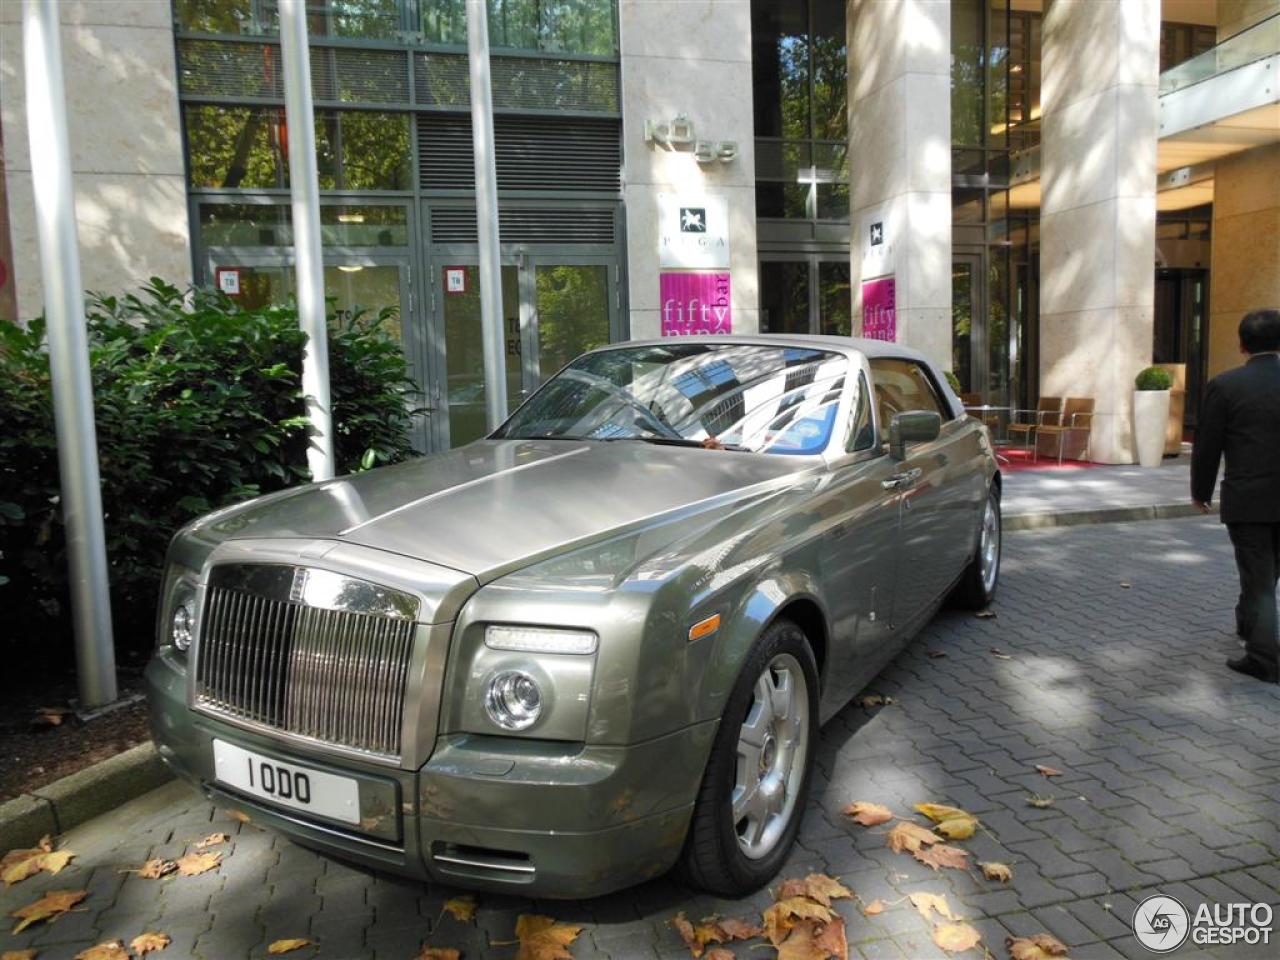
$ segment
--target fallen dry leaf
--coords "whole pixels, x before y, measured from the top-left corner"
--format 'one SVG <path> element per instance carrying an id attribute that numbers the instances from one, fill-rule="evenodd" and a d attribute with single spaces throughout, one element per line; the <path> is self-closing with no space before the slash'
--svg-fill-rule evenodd
<path id="1" fill-rule="evenodd" d="M 763 935 L 764 929 L 753 921 L 743 918 L 727 918 L 718 920 L 717 924 L 725 933 L 730 941 L 751 939 Z"/>
<path id="2" fill-rule="evenodd" d="M 124 871 L 136 873 L 140 878 L 149 879 L 158 879 L 178 870 L 178 865 L 175 861 L 158 858 L 154 858 L 145 862 L 142 867 L 135 871 Z"/>
<path id="3" fill-rule="evenodd" d="M 54 852 L 51 836 L 45 835 L 36 847 L 12 850 L 0 860 L 0 877 L 6 886 L 11 886 L 42 871 L 54 874 L 60 872 L 75 855 L 72 851 L 64 850 Z"/>
<path id="4" fill-rule="evenodd" d="M 814 920 L 825 923 L 834 917 L 830 909 L 804 896 L 797 896 L 779 900 L 763 912 L 764 932 L 774 946 L 778 947 L 800 920 Z"/>
<path id="5" fill-rule="evenodd" d="M 521 915 L 517 918 L 516 933 L 519 944 L 516 960 L 573 960 L 568 948 L 582 931 L 582 926 L 558 923 L 554 918 L 538 915 Z"/>
<path id="6" fill-rule="evenodd" d="M 73 711 L 63 707 L 46 708 L 38 709 L 31 723 L 36 726 L 61 726 L 67 716 L 72 715 Z"/>
<path id="7" fill-rule="evenodd" d="M 923 846 L 940 843 L 939 838 L 929 830 L 909 821 L 901 821 L 894 826 L 887 835 L 886 843 L 895 852 L 908 852 L 915 853 Z"/>
<path id="8" fill-rule="evenodd" d="M 797 922 L 783 942 L 778 947 L 777 960 L 828 960 L 832 958 L 847 960 L 848 950 L 843 918 L 836 917 L 822 925 L 816 920 L 804 920 Z"/>
<path id="9" fill-rule="evenodd" d="M 288 938 L 274 941 L 268 947 L 267 951 L 269 955 L 279 955 L 295 951 L 314 944 L 314 941 L 304 938 Z"/>
<path id="10" fill-rule="evenodd" d="M 935 912 L 943 919 L 954 921 L 958 919 L 951 910 L 945 896 L 921 892 L 910 894 L 909 898 L 912 904 L 926 921 L 932 921 L 931 914 Z"/>
<path id="11" fill-rule="evenodd" d="M 174 862 L 181 876 L 197 876 L 217 868 L 221 861 L 222 854 L 217 852 L 209 853 L 189 853 L 179 858 Z"/>
<path id="12" fill-rule="evenodd" d="M 862 913 L 867 916 L 874 916 L 880 914 L 885 910 L 886 906 L 881 899 L 876 899 L 864 907 Z"/>
<path id="13" fill-rule="evenodd" d="M 958 808 L 946 805 L 930 803 L 919 803 L 914 806 L 915 810 L 936 823 L 951 819 L 972 816 L 968 812 Z"/>
<path id="14" fill-rule="evenodd" d="M 689 949 L 694 958 L 702 957 L 707 945 L 713 943 L 722 943 L 729 939 L 727 935 L 714 921 L 704 920 L 702 924 L 695 925 L 688 920 L 682 910 L 672 921 L 673 925 Z"/>
<path id="15" fill-rule="evenodd" d="M 972 816 L 950 818 L 940 822 L 934 827 L 935 832 L 949 840 L 965 840 L 973 836 L 978 825 L 978 819 Z"/>
<path id="16" fill-rule="evenodd" d="M 459 950 L 454 948 L 445 948 L 431 947 L 424 944 L 419 953 L 413 960 L 460 960 L 461 954 Z"/>
<path id="17" fill-rule="evenodd" d="M 105 942 L 81 951 L 74 956 L 74 960 L 130 960 L 130 956 L 122 941 L 117 940 Z"/>
<path id="18" fill-rule="evenodd" d="M 983 862 L 978 864 L 987 880 L 1006 882 L 1011 881 L 1012 875 L 1011 868 L 1007 865 L 999 862 Z"/>
<path id="19" fill-rule="evenodd" d="M 863 801 L 857 801 L 845 807 L 843 813 L 861 825 L 868 827 L 876 826 L 891 821 L 895 817 L 888 807 L 879 804 Z"/>
<path id="20" fill-rule="evenodd" d="M 202 850 L 230 841 L 230 836 L 225 833 L 220 832 L 211 834 L 195 843 L 195 850 Z"/>
<path id="21" fill-rule="evenodd" d="M 815 946 L 824 952 L 827 957 L 831 957 L 837 960 L 847 960 L 848 954 L 848 947 L 844 917 L 836 916 L 819 930 L 814 940 Z"/>
<path id="22" fill-rule="evenodd" d="M 144 932 L 130 942 L 130 949 L 139 957 L 151 952 L 162 951 L 170 945 L 171 939 L 165 932 Z"/>
<path id="23" fill-rule="evenodd" d="M 251 818 L 243 812 L 237 809 L 228 808 L 224 810 L 224 813 L 232 819 L 244 824 L 251 823 Z"/>
<path id="24" fill-rule="evenodd" d="M 1132 585 L 1128 582 L 1122 581 L 1119 584 L 1122 589 L 1130 589 Z"/>
<path id="25" fill-rule="evenodd" d="M 991 619 L 996 618 L 996 613 L 988 608 L 975 612 L 975 617 L 981 619 Z"/>
<path id="26" fill-rule="evenodd" d="M 931 659 L 948 658 L 948 653 L 940 650 L 927 650 L 927 657 Z"/>
<path id="27" fill-rule="evenodd" d="M 88 890 L 58 890 L 48 892 L 38 900 L 27 906 L 11 912 L 10 916 L 18 918 L 19 922 L 13 930 L 15 934 L 35 923 L 45 920 L 52 922 L 88 896 Z"/>
<path id="28" fill-rule="evenodd" d="M 477 907 L 477 899 L 471 895 L 463 895 L 447 900 L 443 906 L 443 912 L 447 913 L 460 922 L 469 923 L 474 919 Z"/>
<path id="29" fill-rule="evenodd" d="M 35 960 L 39 951 L 33 948 L 26 949 L 6 951 L 0 955 L 0 960 Z"/>
<path id="30" fill-rule="evenodd" d="M 953 953 L 963 952 L 977 946 L 981 939 L 980 933 L 967 923 L 951 923 L 934 926 L 933 939 L 936 945 L 948 952 Z"/>
<path id="31" fill-rule="evenodd" d="M 958 869 L 966 869 L 969 852 L 961 848 L 940 843 L 926 849 L 914 851 L 913 855 L 916 860 L 936 870 L 942 867 Z"/>
<path id="32" fill-rule="evenodd" d="M 1047 960 L 1054 957 L 1065 957 L 1068 951 L 1067 947 L 1048 933 L 1040 933 L 1028 938 L 1006 938 L 1006 945 L 1013 960 Z"/>
<path id="33" fill-rule="evenodd" d="M 69 850 L 60 850 L 45 854 L 42 860 L 42 867 L 45 872 L 55 875 L 61 871 L 77 854 Z"/>
<path id="34" fill-rule="evenodd" d="M 878 694 L 870 694 L 857 699 L 857 702 L 865 709 L 890 705 L 895 702 L 894 698 Z"/>
<path id="35" fill-rule="evenodd" d="M 1003 660 L 1011 660 L 1012 656 L 1002 651 L 999 648 L 993 647 L 988 652 L 995 658 Z"/>
<path id="36" fill-rule="evenodd" d="M 723 947 L 712 947 L 704 956 L 704 960 L 736 960 L 736 955 L 730 950 Z"/>
<path id="37" fill-rule="evenodd" d="M 1063 775 L 1063 771 L 1048 766 L 1037 764 L 1034 768 L 1045 777 L 1054 777 Z"/>
<path id="38" fill-rule="evenodd" d="M 852 898 L 853 893 L 838 881 L 828 875 L 815 873 L 807 875 L 803 882 L 804 894 L 825 906 L 830 906 L 832 900 Z"/>
<path id="39" fill-rule="evenodd" d="M 1030 806 L 1041 809 L 1050 807 L 1054 805 L 1055 800 L 1055 796 L 1032 794 L 1027 797 L 1027 802 Z"/>

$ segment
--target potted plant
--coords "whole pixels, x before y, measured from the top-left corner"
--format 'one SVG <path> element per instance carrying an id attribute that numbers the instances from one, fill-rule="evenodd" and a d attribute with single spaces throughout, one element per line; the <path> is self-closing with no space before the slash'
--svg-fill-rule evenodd
<path id="1" fill-rule="evenodd" d="M 1144 467 L 1156 467 L 1160 465 L 1163 455 L 1170 402 L 1171 373 L 1161 367 L 1150 366 L 1140 371 L 1135 380 L 1133 430 L 1138 462 Z"/>

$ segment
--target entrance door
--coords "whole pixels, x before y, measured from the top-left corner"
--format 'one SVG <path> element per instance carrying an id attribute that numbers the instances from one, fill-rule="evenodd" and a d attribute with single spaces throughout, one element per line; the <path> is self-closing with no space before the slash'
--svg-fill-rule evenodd
<path id="1" fill-rule="evenodd" d="M 762 255 L 759 267 L 759 279 L 762 333 L 851 335 L 851 311 L 850 266 L 848 255 L 818 254 L 769 254 Z"/>
<path id="2" fill-rule="evenodd" d="M 519 250 L 505 252 L 501 269 L 508 412 L 514 410 L 543 382 L 580 353 L 619 339 L 618 298 L 618 270 L 615 258 L 540 251 Z M 474 245 L 451 245 L 433 250 L 434 271 L 431 280 L 438 335 L 437 369 L 443 369 L 448 417 L 439 419 L 448 432 L 441 440 L 445 446 L 457 447 L 486 435 L 485 383 L 480 305 L 478 253 Z"/>
<path id="3" fill-rule="evenodd" d="M 407 259 L 374 255 L 355 255 L 326 251 L 324 258 L 324 285 L 326 298 L 331 301 L 331 322 L 341 324 L 351 322 L 358 315 L 378 319 L 382 329 L 401 343 L 412 379 L 423 388 L 424 397 L 430 397 L 424 330 L 411 321 L 410 267 Z M 291 254 L 265 254 L 261 251 L 242 251 L 231 248 L 214 248 L 209 253 L 208 276 L 216 282 L 221 269 L 236 269 L 239 292 L 233 299 L 249 308 L 286 302 L 296 294 L 296 279 Z M 415 449 L 426 452 L 435 446 L 431 403 L 417 400 L 414 406 L 423 408 L 414 418 L 412 442 Z"/>

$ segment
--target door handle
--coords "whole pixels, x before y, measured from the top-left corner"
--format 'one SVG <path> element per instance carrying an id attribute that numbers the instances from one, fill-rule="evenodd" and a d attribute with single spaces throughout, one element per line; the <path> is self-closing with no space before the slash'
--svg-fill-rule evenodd
<path id="1" fill-rule="evenodd" d="M 912 468 L 912 469 L 899 473 L 893 475 L 881 483 L 883 489 L 888 490 L 899 489 L 912 486 L 922 475 L 922 468 Z"/>

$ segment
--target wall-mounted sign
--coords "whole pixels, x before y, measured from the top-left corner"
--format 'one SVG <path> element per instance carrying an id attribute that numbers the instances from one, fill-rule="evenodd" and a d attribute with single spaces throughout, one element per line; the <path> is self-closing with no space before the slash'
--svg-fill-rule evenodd
<path id="1" fill-rule="evenodd" d="M 241 294 L 241 269 L 237 267 L 220 267 L 215 270 L 216 278 L 216 286 L 221 292 L 230 296 L 235 296 Z"/>
<path id="2" fill-rule="evenodd" d="M 692 196 L 659 194 L 660 267 L 692 269 L 727 269 L 730 264 L 727 200 L 722 196 Z"/>
<path id="3" fill-rule="evenodd" d="M 465 294 L 467 290 L 467 268 L 459 266 L 446 266 L 444 270 L 444 286 L 446 294 Z"/>
<path id="4" fill-rule="evenodd" d="M 730 273 L 726 272 L 705 272 L 687 273 L 661 272 L 660 277 L 660 292 L 662 308 L 661 325 L 662 336 L 682 336 L 732 333 L 732 325 Z"/>
<path id="5" fill-rule="evenodd" d="M 646 120 L 644 130 L 646 143 L 667 150 L 691 151 L 699 164 L 709 164 L 716 161 L 727 163 L 735 159 L 738 153 L 737 141 L 727 140 L 716 141 L 696 138 L 693 122 L 685 114 L 679 114 L 669 121 Z"/>
<path id="6" fill-rule="evenodd" d="M 870 224 L 869 233 L 869 242 L 871 246 L 877 246 L 883 244 L 884 240 L 884 226 L 883 221 L 875 221 Z"/>
<path id="7" fill-rule="evenodd" d="M 859 219 L 861 258 L 861 278 L 869 278 L 890 275 L 896 272 L 895 255 L 895 241 L 892 219 L 886 215 L 885 207 L 878 207 L 863 213 Z"/>
<path id="8" fill-rule="evenodd" d="M 862 298 L 862 337 L 892 342 L 896 340 L 896 285 L 893 275 L 862 282 L 861 286 Z"/>

